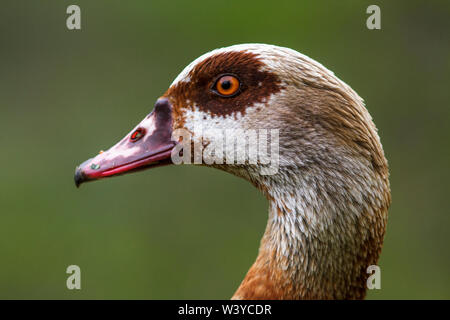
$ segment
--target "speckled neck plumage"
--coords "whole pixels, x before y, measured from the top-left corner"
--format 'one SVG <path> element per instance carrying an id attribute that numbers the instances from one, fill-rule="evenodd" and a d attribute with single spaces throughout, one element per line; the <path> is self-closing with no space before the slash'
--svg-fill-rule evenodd
<path id="1" fill-rule="evenodd" d="M 387 208 L 390 198 L 385 192 L 387 187 L 370 183 L 378 178 L 363 167 L 353 169 L 361 173 L 357 180 L 348 182 L 346 186 L 337 184 L 345 169 L 326 172 L 318 168 L 321 172 L 298 167 L 290 168 L 279 175 L 285 178 L 277 181 L 268 179 L 259 186 L 266 195 L 270 202 L 268 223 L 260 245 L 258 257 L 232 299 L 363 299 L 366 292 L 367 267 L 376 263 L 380 254 L 387 217 Z"/>

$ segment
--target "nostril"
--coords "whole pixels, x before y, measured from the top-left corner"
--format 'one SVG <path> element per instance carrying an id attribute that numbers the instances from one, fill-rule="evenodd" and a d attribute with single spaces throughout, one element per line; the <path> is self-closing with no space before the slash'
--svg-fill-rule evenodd
<path id="1" fill-rule="evenodd" d="M 145 135 L 146 131 L 144 128 L 138 128 L 131 134 L 130 139 L 131 142 L 135 142 L 139 140 Z"/>

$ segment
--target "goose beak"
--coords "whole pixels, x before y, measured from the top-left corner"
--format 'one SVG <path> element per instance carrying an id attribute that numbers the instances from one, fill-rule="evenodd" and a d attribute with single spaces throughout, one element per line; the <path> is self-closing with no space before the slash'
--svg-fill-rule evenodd
<path id="1" fill-rule="evenodd" d="M 171 151 L 177 143 L 171 140 L 172 130 L 172 108 L 170 103 L 167 98 L 159 98 L 156 103 L 154 110 L 126 136 L 115 145 L 106 151 L 102 151 L 96 156 L 82 163 L 76 168 L 74 177 L 75 185 L 78 187 L 84 182 L 90 181 L 112 176 L 120 175 L 162 165 L 171 164 Z"/>

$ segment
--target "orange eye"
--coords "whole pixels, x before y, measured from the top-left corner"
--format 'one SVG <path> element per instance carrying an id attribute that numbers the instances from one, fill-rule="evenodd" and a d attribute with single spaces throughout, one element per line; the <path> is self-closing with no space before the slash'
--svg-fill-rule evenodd
<path id="1" fill-rule="evenodd" d="M 217 80 L 215 85 L 215 89 L 218 94 L 225 97 L 229 97 L 234 95 L 238 92 L 240 87 L 240 83 L 238 79 L 234 76 L 230 75 L 224 75 Z"/>

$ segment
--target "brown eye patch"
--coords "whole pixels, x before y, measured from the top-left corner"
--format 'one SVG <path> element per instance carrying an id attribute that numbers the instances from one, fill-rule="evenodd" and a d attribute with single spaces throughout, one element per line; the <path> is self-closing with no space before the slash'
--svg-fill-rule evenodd
<path id="1" fill-rule="evenodd" d="M 246 108 L 252 106 L 257 103 L 265 102 L 268 97 L 282 89 L 281 81 L 275 73 L 265 70 L 265 65 L 258 56 L 257 54 L 243 51 L 231 51 L 216 54 L 204 60 L 196 65 L 189 73 L 189 81 L 176 83 L 163 95 L 170 99 L 174 107 L 173 111 L 181 113 L 182 109 L 197 107 L 201 111 L 209 113 L 212 116 L 226 116 L 238 113 L 245 114 Z M 219 88 L 214 86 L 221 76 L 230 76 L 234 76 L 239 82 L 239 90 L 231 97 L 220 93 Z"/>

